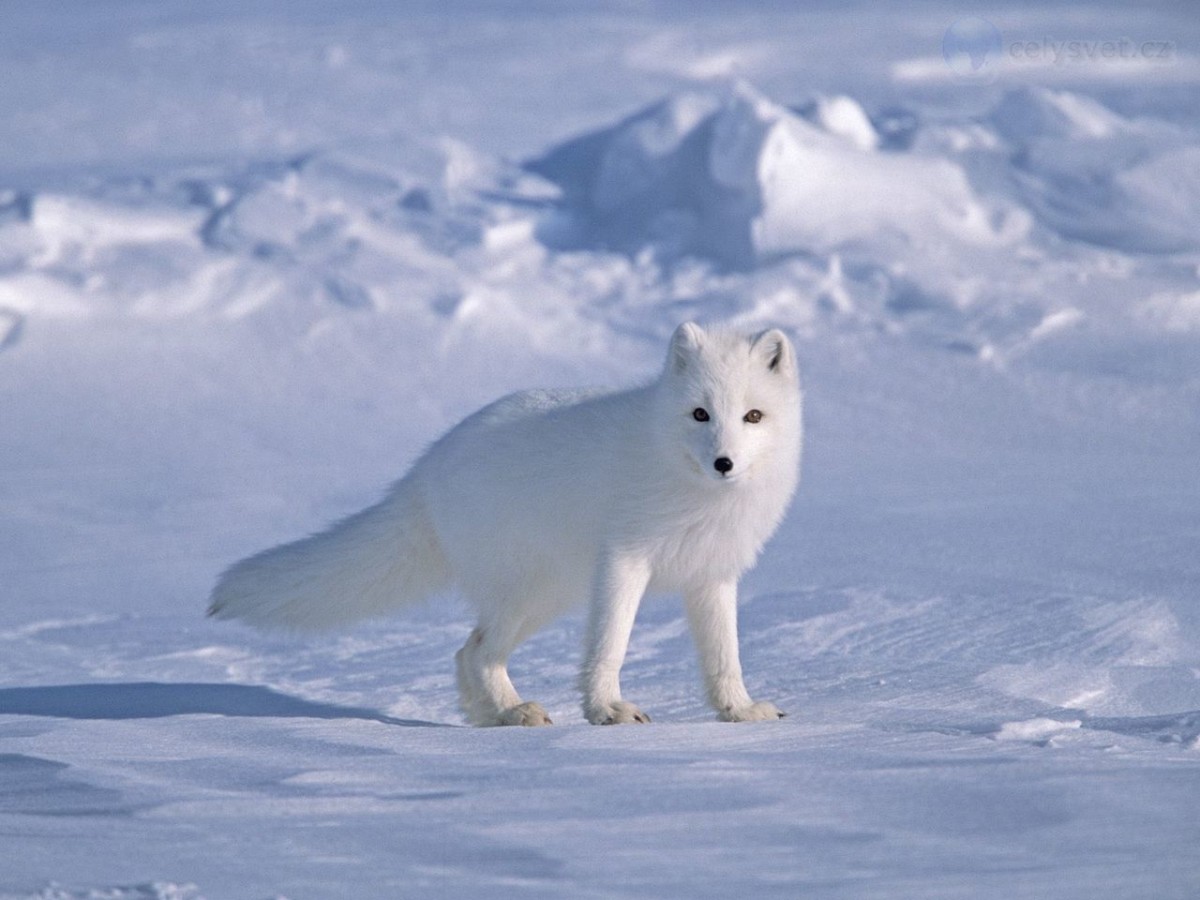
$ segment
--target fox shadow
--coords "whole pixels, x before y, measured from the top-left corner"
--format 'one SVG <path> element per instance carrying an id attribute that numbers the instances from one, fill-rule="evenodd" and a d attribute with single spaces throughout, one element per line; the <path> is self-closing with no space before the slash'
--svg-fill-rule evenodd
<path id="1" fill-rule="evenodd" d="M 52 717 L 91 720 L 121 720 L 170 717 L 179 715 L 208 714 L 233 717 L 298 718 L 366 720 L 395 726 L 416 727 L 442 727 L 437 723 L 391 717 L 372 709 L 311 701 L 287 695 L 263 686 L 215 683 L 175 683 L 136 682 L 0 688 L 0 714 Z"/>

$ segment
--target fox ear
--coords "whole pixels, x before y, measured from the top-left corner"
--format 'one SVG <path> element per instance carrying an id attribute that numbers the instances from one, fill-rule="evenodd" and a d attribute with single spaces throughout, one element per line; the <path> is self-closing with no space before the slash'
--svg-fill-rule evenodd
<path id="1" fill-rule="evenodd" d="M 760 334 L 753 339 L 751 349 L 752 354 L 764 364 L 769 371 L 782 374 L 795 373 L 795 353 L 790 341 L 784 332 L 778 329 L 771 329 Z"/>
<path id="2" fill-rule="evenodd" d="M 668 364 L 671 369 L 677 372 L 683 372 L 688 366 L 690 361 L 694 358 L 704 340 L 704 332 L 698 325 L 692 322 L 682 323 L 677 327 L 672 337 L 668 357 Z"/>

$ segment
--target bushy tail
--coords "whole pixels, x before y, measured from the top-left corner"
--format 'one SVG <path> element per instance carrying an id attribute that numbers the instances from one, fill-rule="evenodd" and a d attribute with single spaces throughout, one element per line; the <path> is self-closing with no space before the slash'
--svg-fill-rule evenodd
<path id="1" fill-rule="evenodd" d="M 304 629 L 329 628 L 388 613 L 446 588 L 450 581 L 450 570 L 415 485 L 405 478 L 380 503 L 343 520 L 323 532 L 295 542 L 272 548 L 233 565 L 219 579 L 212 593 L 208 614 L 217 618 L 239 618 L 254 625 Z"/>

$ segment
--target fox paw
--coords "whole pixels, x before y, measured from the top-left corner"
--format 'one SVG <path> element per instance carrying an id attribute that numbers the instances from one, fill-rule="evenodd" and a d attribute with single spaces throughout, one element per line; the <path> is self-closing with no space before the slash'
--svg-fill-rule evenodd
<path id="1" fill-rule="evenodd" d="M 737 722 L 760 721 L 769 721 L 781 719 L 788 714 L 778 709 L 773 703 L 762 701 L 739 707 L 728 707 L 717 712 L 719 721 Z"/>
<path id="2" fill-rule="evenodd" d="M 544 709 L 538 702 L 528 701 L 509 708 L 500 713 L 497 724 L 504 726 L 542 726 L 551 725 L 552 721 Z"/>
<path id="3" fill-rule="evenodd" d="M 587 709 L 587 719 L 591 724 L 606 725 L 636 723 L 643 724 L 651 722 L 650 716 L 642 711 L 634 704 L 624 701 L 616 701 L 609 704 L 603 704 Z"/>

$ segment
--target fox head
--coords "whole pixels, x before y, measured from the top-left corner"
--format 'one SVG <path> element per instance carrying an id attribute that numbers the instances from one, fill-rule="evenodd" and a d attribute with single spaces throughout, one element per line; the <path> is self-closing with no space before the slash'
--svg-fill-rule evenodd
<path id="1" fill-rule="evenodd" d="M 782 470 L 794 473 L 799 463 L 801 399 L 795 352 L 786 334 L 774 328 L 751 337 L 727 330 L 704 330 L 692 322 L 679 326 L 673 335 L 660 385 L 658 415 L 667 420 L 656 424 L 668 436 L 668 453 L 681 452 L 696 476 L 727 485 L 756 480 L 756 476 L 770 469 L 770 478 L 777 482 Z"/>

